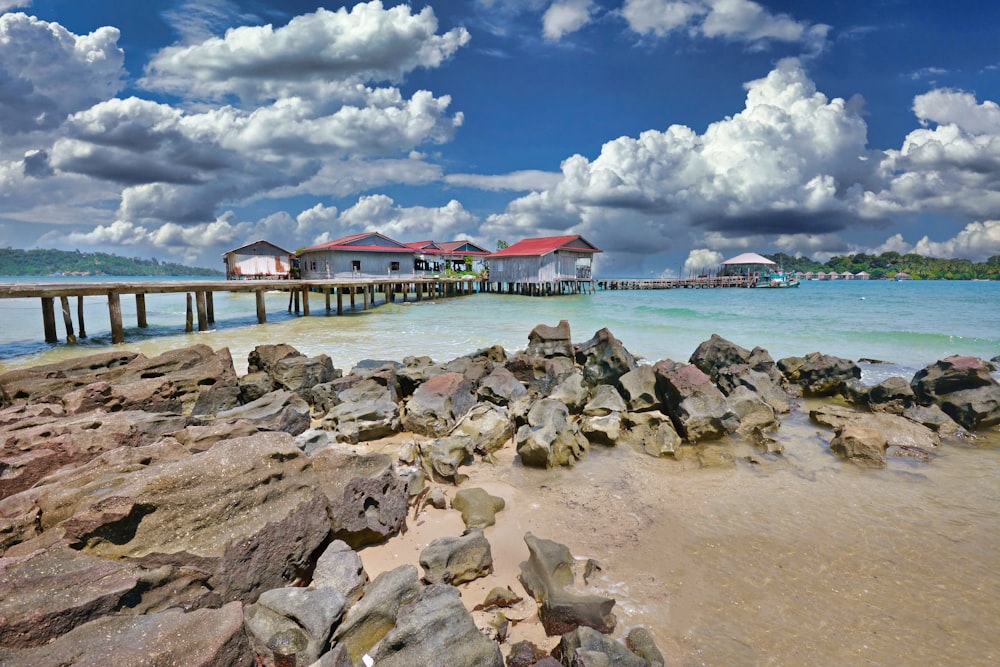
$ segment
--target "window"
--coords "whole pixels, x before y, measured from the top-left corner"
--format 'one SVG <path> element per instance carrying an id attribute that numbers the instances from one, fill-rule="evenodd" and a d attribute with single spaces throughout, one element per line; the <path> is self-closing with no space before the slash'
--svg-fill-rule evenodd
<path id="1" fill-rule="evenodd" d="M 316 270 L 316 264 L 315 260 L 314 260 L 310 262 L 310 269 L 314 271 Z"/>
<path id="2" fill-rule="evenodd" d="M 352 260 L 351 264 L 352 268 L 352 271 L 360 271 L 361 267 L 361 263 L 360 260 Z"/>
<path id="3" fill-rule="evenodd" d="M 400 269 L 400 263 L 397 261 L 394 261 L 390 262 L 390 271 L 394 271 L 398 272 Z"/>

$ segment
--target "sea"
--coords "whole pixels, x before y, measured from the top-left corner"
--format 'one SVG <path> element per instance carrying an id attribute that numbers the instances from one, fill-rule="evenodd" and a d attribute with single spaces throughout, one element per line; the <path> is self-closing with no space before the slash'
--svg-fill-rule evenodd
<path id="1" fill-rule="evenodd" d="M 736 455 L 735 468 L 700 468 L 695 457 L 657 459 L 619 448 L 594 447 L 576 467 L 543 472 L 510 465 L 496 475 L 509 500 L 504 512 L 538 536 L 564 542 L 578 558 L 595 558 L 603 567 L 593 587 L 616 598 L 620 629 L 640 624 L 650 629 L 670 665 L 1000 665 L 1000 431 L 994 428 L 964 442 L 941 446 L 929 462 L 894 460 L 883 470 L 861 469 L 838 458 L 829 451 L 830 432 L 807 419 L 811 401 L 801 401 L 775 435 L 784 448 L 783 456 L 762 455 L 745 442 L 726 443 Z M 215 293 L 212 330 L 186 334 L 184 294 L 146 296 L 148 328 L 135 327 L 135 300 L 122 296 L 126 342 L 119 347 L 151 355 L 197 343 L 230 350 L 239 373 L 245 372 L 247 356 L 258 344 L 289 343 L 308 356 L 325 354 L 345 373 L 362 359 L 400 360 L 422 354 L 442 362 L 498 343 L 510 352 L 525 348 L 532 327 L 568 320 L 574 342 L 583 342 L 605 327 L 642 361 L 683 360 L 714 333 L 749 349 L 760 345 L 776 359 L 819 352 L 860 361 L 863 382 L 873 384 L 895 374 L 906 378 L 936 360 L 955 354 L 991 359 L 1000 355 L 1000 281 L 805 281 L 796 289 L 696 289 L 613 291 L 551 297 L 484 294 L 384 304 L 339 315 L 327 313 L 323 295 L 311 295 L 309 318 L 290 313 L 287 293 L 267 294 L 267 324 L 257 325 L 253 294 Z M 0 299 L 0 372 L 111 350 L 106 298 L 85 298 L 86 339 L 67 344 L 58 311 L 59 343 L 45 344 L 38 299 Z M 0 278 L 0 282 L 38 282 L 37 278 Z M 76 299 L 70 301 L 76 328 Z"/>

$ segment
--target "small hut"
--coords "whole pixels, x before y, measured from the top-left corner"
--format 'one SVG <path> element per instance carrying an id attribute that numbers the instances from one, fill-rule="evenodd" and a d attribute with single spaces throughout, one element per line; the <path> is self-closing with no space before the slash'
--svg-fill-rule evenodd
<path id="1" fill-rule="evenodd" d="M 265 240 L 259 240 L 229 251 L 223 254 L 223 260 L 226 266 L 226 279 L 231 280 L 280 279 L 286 279 L 290 277 L 293 253 Z"/>
<path id="2" fill-rule="evenodd" d="M 486 257 L 489 267 L 490 281 L 503 283 L 537 285 L 565 282 L 588 281 L 592 280 L 593 255 L 603 252 L 580 235 L 569 235 L 524 239 Z"/>
<path id="3" fill-rule="evenodd" d="M 351 278 L 369 278 L 386 277 L 397 278 L 414 277 L 414 248 L 376 232 L 366 232 L 345 237 L 304 249 L 298 253 L 302 278 L 308 279 Z"/>

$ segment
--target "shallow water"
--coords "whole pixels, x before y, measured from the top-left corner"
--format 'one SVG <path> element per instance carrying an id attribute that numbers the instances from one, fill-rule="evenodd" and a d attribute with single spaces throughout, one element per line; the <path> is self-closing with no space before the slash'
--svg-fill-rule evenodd
<path id="1" fill-rule="evenodd" d="M 944 446 L 929 465 L 897 460 L 886 470 L 863 470 L 830 455 L 825 431 L 807 422 L 805 405 L 785 419 L 778 434 L 786 455 L 773 461 L 744 449 L 735 469 L 700 469 L 694 459 L 660 460 L 626 449 L 595 448 L 573 469 L 541 471 L 503 464 L 471 480 L 502 490 L 509 504 L 487 535 L 508 562 L 525 558 L 524 531 L 565 543 L 577 557 L 594 557 L 605 567 L 594 585 L 618 600 L 619 624 L 648 626 L 672 665 L 991 665 L 1000 662 L 1000 440 L 996 430 L 967 447 Z M 657 292 L 601 292 L 594 295 L 546 298 L 482 295 L 385 306 L 340 316 L 324 316 L 321 296 L 311 300 L 314 317 L 298 318 L 287 313 L 287 294 L 268 295 L 268 324 L 256 326 L 252 295 L 216 293 L 214 331 L 184 334 L 184 295 L 147 297 L 149 329 L 134 328 L 134 304 L 123 298 L 127 347 L 151 355 L 197 342 L 230 349 L 239 372 L 245 372 L 247 354 L 258 344 L 288 342 L 308 355 L 327 354 L 345 371 L 363 358 L 397 359 L 422 353 L 443 361 L 497 343 L 512 351 L 523 348 L 533 325 L 568 319 L 577 342 L 606 326 L 634 353 L 649 360 L 684 359 L 714 332 L 747 347 L 765 346 L 775 358 L 818 351 L 854 359 L 865 357 L 892 362 L 864 366 L 866 383 L 913 371 L 948 354 L 1000 355 L 1000 283 L 805 283 L 799 290 L 676 290 Z M 105 302 L 87 300 L 87 341 L 77 345 L 42 343 L 41 314 L 35 300 L 0 300 L 0 372 L 110 349 Z M 416 563 L 416 553 L 405 553 L 402 562 Z M 518 563 L 504 562 L 509 577 Z"/>

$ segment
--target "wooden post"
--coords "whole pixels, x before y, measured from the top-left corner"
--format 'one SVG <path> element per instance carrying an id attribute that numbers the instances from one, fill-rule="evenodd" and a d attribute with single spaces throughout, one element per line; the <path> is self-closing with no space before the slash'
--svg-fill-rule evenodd
<path id="1" fill-rule="evenodd" d="M 363 304 L 363 309 L 366 310 L 369 308 L 369 303 L 370 291 L 369 293 L 370 285 L 362 285 L 364 301 Z"/>
<path id="2" fill-rule="evenodd" d="M 415 301 L 420 302 L 422 297 L 423 283 L 419 282 L 415 282 L 414 287 Z"/>
<path id="3" fill-rule="evenodd" d="M 117 291 L 110 291 L 108 294 L 109 312 L 113 345 L 124 343 L 124 331 L 122 321 L 120 297 Z"/>
<path id="4" fill-rule="evenodd" d="M 214 292 L 210 291 L 206 291 L 207 313 L 207 320 L 209 324 L 215 324 L 214 309 Z"/>
<path id="5" fill-rule="evenodd" d="M 61 296 L 60 299 L 66 334 L 67 343 L 74 344 L 77 340 L 74 332 L 69 303 L 68 296 Z"/>
<path id="6" fill-rule="evenodd" d="M 145 328 L 148 326 L 145 302 L 145 294 L 141 293 L 137 293 L 135 296 L 136 303 L 137 325 L 140 328 Z"/>
<path id="7" fill-rule="evenodd" d="M 193 331 L 193 301 L 191 293 L 186 293 L 186 320 L 185 331 L 189 333 Z"/>
<path id="8" fill-rule="evenodd" d="M 41 297 L 44 333 L 46 343 L 54 343 L 58 342 L 58 336 L 56 330 L 54 307 L 54 297 Z"/>
<path id="9" fill-rule="evenodd" d="M 343 315 L 343 287 L 339 287 L 337 290 L 337 315 Z M 353 294 L 352 296 L 352 302 L 353 300 Z"/>
<path id="10" fill-rule="evenodd" d="M 323 290 L 325 298 L 325 310 L 328 315 L 331 311 L 331 288 L 327 285 Z"/>
<path id="11" fill-rule="evenodd" d="M 303 312 L 303 316 L 310 316 L 309 304 L 309 300 L 310 288 L 306 286 L 301 289 L 302 299 Z"/>
<path id="12" fill-rule="evenodd" d="M 355 300 L 356 286 L 353 285 L 348 288 L 349 290 L 349 301 L 351 309 L 354 310 L 355 306 Z"/>
<path id="13" fill-rule="evenodd" d="M 259 289 L 255 291 L 257 318 L 258 323 L 262 324 L 266 322 L 265 300 L 264 295 L 264 289 Z"/>
<path id="14" fill-rule="evenodd" d="M 83 296 L 78 294 L 77 301 L 79 331 L 79 336 L 82 340 L 87 337 L 84 320 Z"/>
<path id="15" fill-rule="evenodd" d="M 205 290 L 199 290 L 195 292 L 196 299 L 197 311 L 198 331 L 208 331 L 207 315 L 206 294 Z"/>

